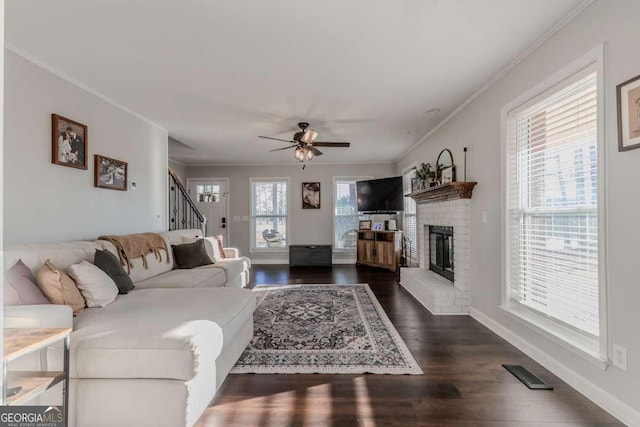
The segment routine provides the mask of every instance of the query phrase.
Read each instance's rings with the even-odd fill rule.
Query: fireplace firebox
[[[454,252],[453,227],[445,226],[429,226],[429,269],[434,272],[453,282],[454,280]]]

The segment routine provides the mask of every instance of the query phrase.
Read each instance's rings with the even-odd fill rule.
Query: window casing
[[[288,247],[289,183],[288,178],[250,178],[251,198],[250,202],[251,208],[251,251],[257,251],[284,250]]]
[[[333,181],[334,197],[334,250],[356,251],[357,233],[360,220],[368,219],[369,215],[358,214],[356,187],[356,181],[363,180],[372,179],[372,177],[334,177]]]
[[[549,88],[527,96],[528,100],[506,111],[506,161],[505,300],[503,306],[544,332],[552,335],[589,356],[606,360],[603,295],[604,275],[602,200],[601,165],[602,143],[601,120],[601,81],[598,61],[594,58],[588,66],[584,64]]]
[[[407,258],[411,266],[416,265],[417,263],[417,205],[414,199],[410,197],[404,197],[404,217],[403,226],[404,236],[406,239],[406,244]],[[415,178],[416,170],[412,168],[403,173],[403,193],[407,194],[411,193],[411,180]]]

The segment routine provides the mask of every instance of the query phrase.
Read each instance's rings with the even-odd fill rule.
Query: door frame
[[[214,177],[210,177],[200,178],[193,177],[191,178],[187,178],[187,191],[189,191],[190,187],[192,181],[203,181],[210,180],[221,181],[225,181],[226,185],[227,199],[226,208],[227,228],[226,226],[227,234],[227,241],[224,245],[229,245],[231,239],[230,222],[231,224],[230,209],[230,199],[231,195],[230,188],[230,178],[226,177],[218,178]],[[188,195],[191,196],[191,194]]]

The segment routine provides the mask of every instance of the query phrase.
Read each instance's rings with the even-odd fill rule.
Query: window
[[[263,179],[251,178],[251,249],[263,250],[283,248],[287,247],[288,207],[288,178],[269,178]]]
[[[598,154],[600,147],[598,128],[599,101],[597,64],[592,64],[506,114],[507,171],[507,244],[506,283],[507,305],[518,310],[524,310],[526,319],[592,355],[603,351],[598,347],[601,327],[600,308],[600,233],[598,212],[599,194]]]
[[[371,177],[334,177],[334,249],[352,250],[356,249],[357,231],[359,227],[359,220],[364,219],[368,219],[368,215],[362,215],[358,213],[356,187],[356,181],[361,180],[371,179]]]
[[[220,201],[220,185],[196,185],[196,201],[199,202],[212,203]]]
[[[411,266],[417,264],[417,206],[415,201],[410,197],[404,197],[404,236],[407,240],[406,250],[407,252],[407,259],[411,262]],[[403,193],[407,194],[411,193],[411,181],[415,176],[416,171],[412,168],[403,174]]]

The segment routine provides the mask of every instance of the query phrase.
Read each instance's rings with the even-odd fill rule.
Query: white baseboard
[[[280,259],[276,258],[266,258],[262,259],[258,258],[251,258],[252,265],[271,265],[275,264],[284,265],[289,265],[289,258],[283,258]],[[338,265],[342,265],[355,264],[356,260],[355,258],[343,257],[345,258],[334,256],[332,260],[332,264]]]
[[[545,352],[534,346],[515,333],[478,310],[470,306],[470,316],[523,352],[550,371],[593,402],[629,426],[640,426],[640,413],[611,394],[582,376],[567,366],[562,364]]]
[[[254,265],[271,265],[275,264],[282,265],[288,265],[289,263],[288,257],[287,259],[259,259],[251,258],[251,264]]]
[[[342,264],[340,265],[349,264],[354,264],[356,263],[356,259],[354,258],[338,258],[334,257],[332,261],[333,264]]]

